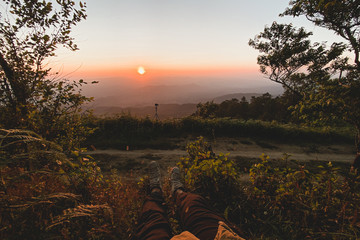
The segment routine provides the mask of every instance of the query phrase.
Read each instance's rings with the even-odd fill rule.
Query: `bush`
[[[298,169],[286,168],[271,168],[267,156],[263,155],[261,163],[256,164],[250,169],[251,185],[248,192],[249,200],[256,204],[253,214],[257,216],[258,226],[263,226],[262,230],[263,234],[270,235],[274,234],[283,238],[302,239],[306,238],[339,239],[344,239],[355,238],[360,232],[360,220],[357,215],[360,209],[358,202],[360,201],[360,177],[354,173],[350,173],[346,176],[340,176],[337,169],[332,166],[331,162],[325,165],[319,165],[317,172],[310,172],[303,166],[299,165]]]
[[[97,128],[98,130],[86,140],[87,145],[93,145],[99,148],[104,147],[109,148],[120,148],[125,149],[126,146],[132,146],[132,149],[141,148],[161,148],[168,149],[175,148],[168,139],[177,138],[175,139],[190,137],[192,138],[201,135],[213,139],[220,137],[234,137],[232,138],[245,137],[258,138],[290,143],[310,142],[327,143],[353,143],[352,129],[347,127],[342,129],[334,128],[318,128],[287,124],[282,124],[275,122],[267,122],[256,120],[247,120],[224,118],[208,119],[204,119],[197,117],[188,117],[180,119],[176,119],[160,121],[154,121],[147,118],[143,119],[124,115],[112,118],[97,118],[88,126],[91,128]]]
[[[238,174],[235,168],[235,165],[233,161],[227,158],[227,155],[222,154],[216,155],[212,150],[211,146],[206,142],[205,142],[203,137],[199,137],[197,140],[187,145],[186,149],[188,153],[189,157],[182,158],[178,164],[179,168],[185,173],[185,187],[191,191],[197,192],[210,198],[216,205],[216,207],[222,210],[231,205],[233,200],[232,196],[236,196],[238,187]]]
[[[187,146],[189,157],[181,159],[178,165],[186,172],[184,176],[186,187],[209,198],[215,208],[221,211],[227,219],[234,223],[251,239],[357,239],[360,233],[359,203],[360,199],[360,175],[356,172],[351,172],[335,168],[331,162],[324,164],[320,163],[315,169],[302,164],[288,163],[289,155],[284,154],[284,164],[275,165],[270,162],[268,156],[262,155],[260,161],[250,167],[250,181],[241,181],[238,172],[233,163],[224,155],[215,155],[210,146],[202,137]],[[340,172],[345,172],[344,176]]]

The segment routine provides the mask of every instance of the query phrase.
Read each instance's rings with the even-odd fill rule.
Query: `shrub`
[[[288,124],[282,124],[275,122],[267,122],[256,120],[247,120],[225,118],[205,119],[197,117],[186,117],[181,119],[177,119],[158,121],[153,121],[148,118],[143,119],[134,117],[127,115],[110,118],[98,118],[89,125],[89,127],[98,129],[94,134],[87,138],[87,144],[99,147],[124,148],[129,145],[133,148],[172,148],[169,139],[173,138],[194,137],[201,135],[213,139],[220,137],[231,137],[235,138],[242,137],[247,137],[258,138],[290,143],[316,142],[323,143],[351,143],[353,140],[352,132],[354,130],[349,127],[339,128],[319,128]]]
[[[290,165],[288,159],[290,155],[284,154],[284,164],[273,164],[266,155],[262,155],[260,161],[250,167],[250,182],[241,181],[233,163],[223,155],[215,155],[211,149],[210,145],[200,138],[187,146],[189,157],[182,158],[178,164],[185,172],[185,181],[186,187],[209,198],[214,207],[222,211],[226,218],[232,221],[251,239],[357,239],[360,233],[359,203],[360,199],[360,175],[356,172],[351,172],[335,168],[331,162],[324,164],[320,163],[315,168],[302,163],[295,164],[292,160]]]
[[[360,177],[353,173],[350,173],[344,177],[339,174],[337,169],[332,166],[331,162],[325,165],[318,165],[318,171],[312,172],[308,171],[305,166],[301,165],[296,169],[286,167],[274,168],[271,167],[267,156],[262,155],[260,163],[254,165],[250,170],[250,177],[252,185],[248,190],[248,195],[249,201],[256,205],[252,213],[256,216],[254,220],[260,228],[263,234],[268,236],[275,235],[281,238],[303,239],[308,238],[335,239],[344,239],[355,238],[360,232],[360,220],[357,215],[360,208],[358,204],[360,200]]]
[[[216,155],[212,150],[211,146],[206,142],[205,142],[203,137],[199,137],[197,140],[187,145],[186,149],[188,153],[189,157],[182,158],[178,164],[179,168],[185,173],[185,187],[192,191],[195,191],[207,196],[216,203],[217,207],[223,210],[230,205],[233,199],[232,196],[237,194],[236,189],[238,189],[238,174],[235,168],[235,165],[233,161],[227,158],[227,155],[222,154]]]

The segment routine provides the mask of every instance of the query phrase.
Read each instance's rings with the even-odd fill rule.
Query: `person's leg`
[[[168,240],[172,237],[171,231],[170,224],[167,217],[166,210],[164,205],[164,200],[160,191],[151,194],[150,196],[147,196],[143,205],[139,220],[139,223],[137,229],[136,239],[145,240]]]
[[[201,240],[205,240],[209,239],[213,240],[218,230],[219,225],[219,221],[226,222],[224,218],[214,212],[207,203],[205,199],[199,195],[185,192],[181,192],[176,195],[176,202],[178,210],[180,217],[180,222],[183,228],[193,234]]]
[[[180,172],[178,168],[173,168],[170,181],[172,186],[172,190],[175,196],[176,204],[180,219],[180,223],[183,229],[190,232],[201,240],[205,240],[209,239],[213,240],[217,233],[219,225],[219,221],[227,222],[226,220],[218,214],[210,207],[205,199],[199,195],[185,192],[182,184],[180,181]]]
[[[150,190],[150,195],[146,197],[140,214],[138,227],[137,228],[136,239],[145,240],[168,240],[172,237],[170,224],[168,220],[165,207],[161,189],[160,180],[160,171],[158,163],[154,161],[152,161],[149,166]]]

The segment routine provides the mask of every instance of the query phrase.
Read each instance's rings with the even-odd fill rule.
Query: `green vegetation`
[[[357,151],[360,152],[360,101],[359,97],[360,87],[360,13],[359,2],[355,0],[340,1],[336,0],[291,0],[289,6],[281,16],[303,16],[316,25],[331,31],[342,38],[343,42],[333,43],[328,48],[325,43],[311,43],[309,37],[313,34],[302,28],[297,29],[290,24],[279,24],[275,22],[270,26],[265,27],[264,31],[249,41],[249,45],[261,52],[257,59],[261,72],[267,76],[270,80],[282,84],[287,94],[295,96],[299,101],[293,107],[294,113],[300,118],[312,124],[318,124],[335,119],[341,119],[353,125],[357,135],[356,142]],[[352,55],[353,64],[350,62],[349,51]]]
[[[137,184],[132,180],[123,180],[115,171],[105,176],[92,158],[81,155],[81,151],[74,151],[70,157],[62,153],[58,145],[47,141],[28,131],[10,130],[1,130],[0,140],[1,162],[8,164],[1,166],[0,239],[116,239],[129,239],[134,234],[137,216],[145,194],[146,179]],[[350,172],[350,167],[341,172],[330,163],[324,163],[316,165],[302,164],[293,161],[289,162],[285,155],[283,161],[274,165],[265,155],[249,168],[250,180],[242,180],[241,168],[225,155],[216,155],[202,137],[187,146],[188,157],[181,158],[178,164],[185,174],[184,181],[186,187],[207,197],[213,205],[240,229],[248,239],[302,239],[306,238],[319,239],[356,239],[360,233],[360,221],[358,217],[360,196],[360,175],[356,172]],[[172,219],[174,232],[181,232],[180,226]],[[173,208],[174,202],[168,197],[169,208]],[[169,193],[169,186],[165,183],[164,192]]]
[[[228,196],[238,195],[239,184],[238,180],[239,176],[239,171],[235,167],[235,163],[224,154],[216,155],[212,150],[210,145],[200,136],[197,140],[188,144],[186,148],[189,156],[180,159],[178,163],[179,168],[183,171],[187,189],[194,192],[199,192],[200,194],[208,196],[215,204],[217,209],[222,209],[229,212],[229,210],[224,207],[231,207],[229,201],[233,200]]]
[[[241,181],[235,164],[225,156],[216,154],[209,150],[209,145],[201,138],[187,146],[189,157],[181,160],[178,165],[186,172],[185,181],[186,187],[208,197],[218,209],[222,211],[226,217],[238,226],[245,234],[250,239],[332,239],[357,239],[360,232],[360,226],[357,214],[360,207],[357,203],[360,199],[360,176],[355,172],[349,172],[350,168],[342,176],[331,162],[310,167],[299,163],[290,165],[286,155],[282,163],[275,166],[268,160],[268,156],[262,155],[259,163],[253,164],[250,169],[250,182]]]
[[[32,130],[49,140],[53,140],[60,144],[68,151],[75,147],[79,147],[80,143],[92,129],[84,128],[82,121],[88,117],[89,112],[82,112],[81,105],[92,100],[81,94],[81,86],[87,83],[82,80],[72,82],[61,78],[59,73],[51,72],[51,68],[47,64],[51,57],[55,57],[55,51],[62,46],[74,51],[78,49],[71,35],[72,27],[86,18],[85,9],[86,5],[80,2],[70,1],[30,1],[6,0],[1,3],[2,10],[7,10],[0,15],[0,127],[7,128],[18,128]]]
[[[219,104],[213,102],[199,103],[195,115],[204,118],[219,118],[227,117],[247,120],[249,119],[253,119],[265,121],[275,121],[285,123],[293,122],[294,123],[298,122],[296,118],[293,117],[290,110],[288,110],[290,106],[297,102],[293,99],[285,94],[279,97],[274,98],[268,93],[266,93],[261,96],[257,97],[252,96],[249,103],[244,96],[240,101],[234,98],[230,100],[226,100]]]
[[[282,124],[275,122],[266,122],[258,120],[247,120],[224,118],[205,119],[198,117],[188,117],[180,119],[157,121],[147,118],[143,119],[125,115],[112,118],[99,118],[90,123],[89,127],[98,129],[87,140],[87,145],[93,145],[97,148],[111,148],[124,149],[129,146],[133,149],[151,148],[162,149],[170,149],[180,147],[168,139],[177,139],[189,137],[194,138],[201,135],[213,139],[220,137],[231,137],[235,138],[244,137],[290,143],[313,142],[326,144],[329,143],[351,143],[353,139],[351,127],[336,128],[324,127],[309,127],[290,124]]]

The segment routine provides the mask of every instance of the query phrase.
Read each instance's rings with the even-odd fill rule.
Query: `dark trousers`
[[[177,195],[176,200],[177,210],[180,217],[180,223],[183,229],[190,232],[201,240],[213,240],[217,232],[219,224],[217,223],[220,221],[226,222],[225,219],[214,212],[207,203],[205,199],[199,195],[191,193],[184,192]],[[170,225],[167,216],[166,209],[164,205],[164,201],[162,195],[159,193],[147,197],[145,201],[140,215],[139,224],[137,230],[137,239],[144,240],[169,240],[172,236]]]

